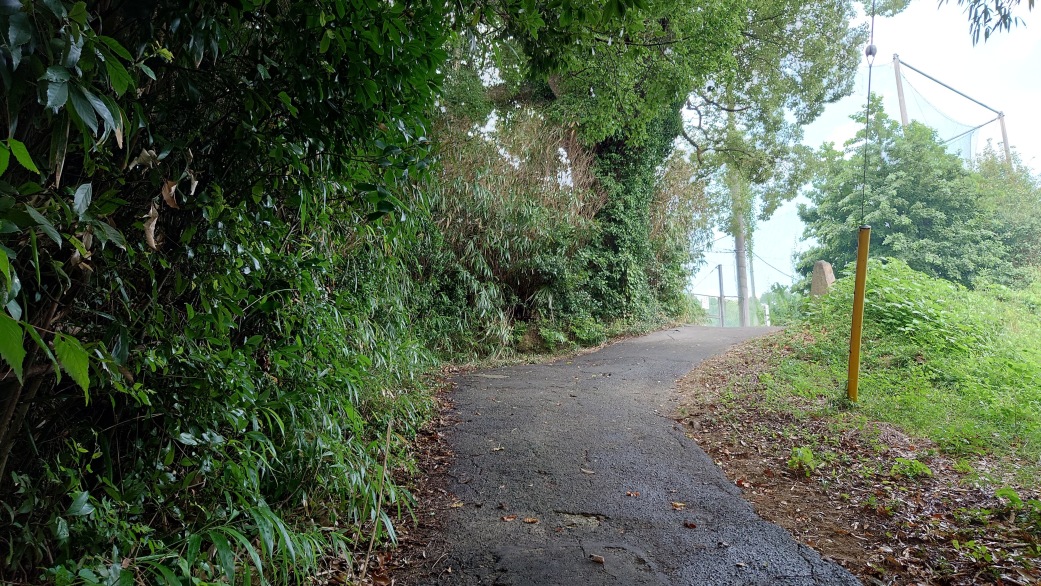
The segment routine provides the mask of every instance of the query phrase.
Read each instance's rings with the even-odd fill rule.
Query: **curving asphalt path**
[[[673,383],[701,361],[742,340],[768,332],[764,329],[721,329],[690,326],[619,342],[599,351],[550,364],[515,366],[459,376],[453,396],[458,423],[447,434],[456,456],[448,488],[463,505],[450,510],[433,549],[443,551],[405,581],[425,585],[583,586],[588,585],[859,585],[851,574],[793,540],[784,530],[759,518],[737,489],[668,415],[674,410]]]

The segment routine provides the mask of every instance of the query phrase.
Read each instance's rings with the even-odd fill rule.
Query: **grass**
[[[888,422],[934,441],[943,452],[957,456],[995,456],[1010,463],[1022,476],[1041,471],[1041,282],[1023,291],[994,286],[971,290],[915,272],[899,261],[873,261],[869,267],[859,401],[853,410],[869,419]],[[770,373],[764,377],[767,400],[782,400],[788,393],[815,400],[825,410],[841,408],[846,382],[852,298],[852,278],[840,279],[828,295],[811,301],[803,320],[787,332],[783,343],[789,351],[776,359]]]

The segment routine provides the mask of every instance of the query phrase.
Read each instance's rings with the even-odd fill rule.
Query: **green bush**
[[[991,450],[1015,454],[1031,463],[1041,457],[1041,299],[1041,283],[1018,291],[1001,286],[982,286],[973,290],[914,271],[901,261],[890,259],[869,262],[863,335],[860,405],[869,416],[899,424],[915,432],[927,435],[951,453]],[[812,300],[798,330],[802,333],[789,340],[806,369],[777,371],[778,386],[819,386],[822,381],[844,381],[848,357],[853,281],[850,275],[839,280],[828,295]]]

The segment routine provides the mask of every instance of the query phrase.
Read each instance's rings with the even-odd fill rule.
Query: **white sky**
[[[907,10],[893,18],[876,18],[874,43],[878,49],[872,77],[872,91],[883,96],[886,111],[893,119],[899,119],[892,62],[893,55],[964,93],[1005,114],[1010,144],[1035,171],[1041,171],[1041,6],[1029,13],[1023,5],[1018,12],[1025,23],[1007,32],[1002,31],[973,47],[965,13],[954,3],[937,8],[935,0],[913,0]],[[780,208],[769,221],[759,224],[754,235],[755,264],[754,269],[755,292],[760,296],[772,283],[791,284],[794,273],[793,254],[808,247],[802,240],[803,227],[797,215],[795,201]],[[940,87],[904,67],[903,75],[922,97],[907,96],[909,117],[936,126],[926,101],[956,121],[973,127],[995,117],[992,113]],[[804,143],[815,148],[828,140],[839,145],[855,133],[858,127],[848,116],[864,108],[867,91],[867,62],[861,67],[853,95],[828,107],[819,119],[806,128]],[[707,254],[707,264],[691,277],[695,294],[718,295],[719,287],[716,266],[722,263],[725,295],[737,295],[733,238],[723,237],[714,244],[714,251]],[[978,130],[973,146],[980,150],[990,138],[996,147],[1002,140],[997,122]]]

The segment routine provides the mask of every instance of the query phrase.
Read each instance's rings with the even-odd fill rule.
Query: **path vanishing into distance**
[[[769,329],[724,329],[687,326],[619,342],[595,352],[547,364],[514,366],[459,375],[452,395],[455,422],[446,433],[455,457],[446,486],[458,502],[443,515],[441,529],[427,547],[426,566],[411,568],[405,584],[442,585],[760,585],[860,584],[853,575],[792,539],[784,530],[759,518],[738,490],[670,417],[676,405],[673,383],[702,361],[743,340],[767,333]]]

